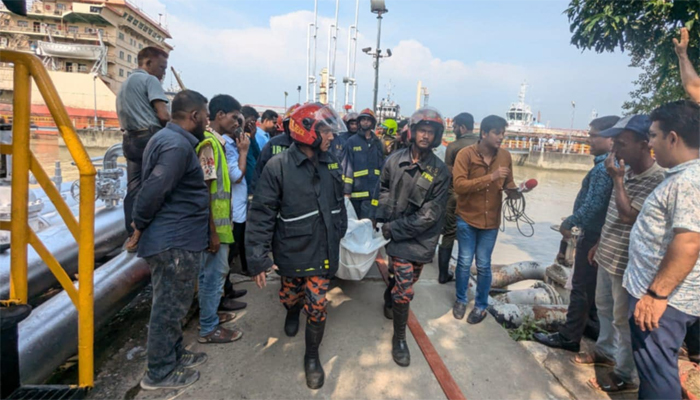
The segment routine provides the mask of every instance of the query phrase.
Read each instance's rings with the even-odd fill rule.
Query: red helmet
[[[296,103],[289,107],[284,115],[282,119],[282,129],[280,129],[288,134],[289,134],[289,118],[292,113],[299,107],[302,105],[298,103]]]
[[[372,128],[376,127],[377,120],[375,114],[371,109],[367,108],[363,110],[360,113],[357,118],[358,119],[358,123],[361,118],[366,117],[371,118],[373,122]]]
[[[415,141],[416,131],[417,126],[422,123],[426,123],[432,125],[435,130],[435,136],[432,147],[438,147],[441,143],[444,130],[444,121],[441,115],[437,109],[430,107],[424,107],[415,111],[413,115],[411,116],[409,124],[410,124],[411,142]]]
[[[284,132],[284,128],[283,117],[280,115],[278,115],[276,124],[275,125],[276,131],[279,132]]]
[[[332,107],[319,103],[310,103],[299,107],[293,111],[289,118],[289,131],[292,139],[297,142],[314,147],[320,146],[321,140],[318,130],[323,127],[329,128],[333,134],[337,134],[346,130],[345,126],[341,118]]]

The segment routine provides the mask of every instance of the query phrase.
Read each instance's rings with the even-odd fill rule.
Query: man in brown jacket
[[[491,282],[491,256],[495,245],[499,227],[502,203],[502,192],[506,189],[509,197],[520,196],[513,181],[511,156],[508,151],[500,148],[501,144],[504,139],[507,122],[501,117],[491,115],[482,120],[480,128],[480,139],[478,143],[462,149],[457,155],[453,169],[453,179],[454,191],[457,196],[457,238],[459,246],[459,253],[456,271],[456,300],[453,310],[454,318],[461,319],[465,316],[467,301],[467,290],[471,265],[476,255],[477,285],[475,305],[466,322],[472,324],[480,323],[486,316],[486,310]]]

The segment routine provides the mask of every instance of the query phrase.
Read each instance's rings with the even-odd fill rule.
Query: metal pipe
[[[525,305],[545,305],[552,304],[556,305],[563,304],[563,300],[559,295],[555,288],[542,282],[537,282],[533,287],[526,289],[509,291],[509,292],[497,295],[493,297],[496,302],[505,303]]]
[[[11,273],[9,281],[10,285],[10,298],[26,304],[28,300],[28,285],[27,281],[28,257],[28,208],[30,156],[30,117],[31,83],[29,69],[27,65],[20,61],[15,64],[14,69],[13,129],[12,160],[12,178],[10,236],[11,256],[9,265]]]
[[[307,52],[306,75],[306,97],[305,102],[309,102],[309,95],[311,79],[310,75],[310,45],[311,31],[312,23],[310,23],[307,28]]]
[[[78,313],[64,291],[35,309],[28,318],[19,325],[20,372],[23,384],[38,384],[44,381],[67,359],[76,353],[78,344]],[[131,254],[124,252],[94,272],[95,328],[103,327],[114,315],[131,301],[147,285],[150,272],[146,261]]]
[[[546,267],[545,266],[537,262],[528,261],[530,262],[519,262],[507,265],[494,265],[492,268],[492,288],[503,288],[509,285],[525,280],[544,280]],[[476,276],[476,267],[472,265],[471,273]]]
[[[353,94],[352,97],[352,103],[354,109],[356,104],[357,83],[355,79],[356,72],[357,58],[357,42],[358,38],[359,6],[359,0],[356,0],[356,12],[354,25],[353,48],[353,67],[351,77],[351,82]]]
[[[496,320],[500,324],[505,325],[505,327],[511,329],[519,327],[525,320],[536,321],[539,326],[546,330],[551,331],[555,330],[566,321],[567,305],[531,305],[509,304],[496,304],[488,306],[487,310]]]
[[[316,78],[317,53],[317,44],[318,22],[317,24],[318,16],[317,8],[318,4],[318,0],[314,0],[314,29],[313,40],[314,44],[313,51],[313,67],[312,71],[313,81],[313,94],[312,96],[313,102],[317,102],[316,95],[316,90],[315,86]]]
[[[123,207],[120,206],[109,210],[102,208],[95,214],[95,257],[99,259],[110,253],[123,244],[127,237],[124,225]],[[67,229],[65,225],[59,225],[44,230],[36,234],[65,270],[69,276],[73,277],[78,271],[78,247],[75,240]],[[32,248],[28,255],[28,297],[32,298],[40,295],[57,284],[55,277],[48,269],[43,261]],[[9,294],[10,259],[12,254],[0,254],[0,298],[7,299]]]
[[[336,77],[335,70],[337,49],[338,29],[338,20],[339,4],[339,0],[336,0],[335,23],[333,26],[334,28],[333,43],[333,48],[331,68],[329,71],[329,88],[333,88],[333,95],[332,106],[335,110],[336,106],[337,91],[336,84]],[[329,95],[330,98],[330,92]]]
[[[379,75],[379,63],[381,55],[380,45],[381,29],[382,14],[383,13],[379,12],[377,18],[378,22],[377,41],[376,49],[375,54],[375,75],[374,86],[373,105],[373,109],[376,114],[377,110],[378,89]]]
[[[347,45],[346,68],[346,73],[344,81],[344,87],[345,91],[344,98],[344,105],[348,105],[349,97],[350,73],[351,49],[352,37],[352,33],[354,28],[351,24],[348,29],[348,41]]]

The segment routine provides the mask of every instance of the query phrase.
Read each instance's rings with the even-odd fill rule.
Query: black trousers
[[[134,230],[131,226],[133,220],[132,216],[134,201],[141,187],[141,174],[143,155],[146,145],[153,134],[148,131],[144,131],[137,133],[127,133],[123,135],[123,154],[127,161],[127,193],[124,199],[124,204],[125,224],[128,234],[131,235]]]
[[[576,248],[574,273],[572,281],[572,290],[570,294],[570,301],[567,312],[567,316],[565,324],[559,329],[559,333],[567,339],[576,342],[580,341],[583,335],[589,320],[597,321],[597,311],[595,307],[595,297],[597,277],[597,269],[588,262],[588,254],[590,250],[598,241],[599,235],[589,235],[584,234],[579,240]]]
[[[456,234],[457,230],[456,221],[456,207],[457,199],[455,194],[450,190],[447,201],[447,205],[445,219],[445,224],[443,228],[442,235],[443,235],[440,247],[444,249],[452,249],[454,245],[454,241],[456,240]]]
[[[229,265],[231,265],[235,257],[240,256],[241,268],[243,274],[248,274],[248,269],[245,248],[245,231],[246,223],[235,223],[234,221],[233,226],[234,244],[230,245],[229,258]],[[230,279],[230,271],[224,283],[224,295],[230,294],[233,290],[233,285]]]
[[[685,341],[687,348],[689,356],[696,356],[700,355],[700,320],[691,325],[688,329],[685,337]]]

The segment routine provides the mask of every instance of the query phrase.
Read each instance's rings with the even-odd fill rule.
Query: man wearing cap
[[[612,179],[606,171],[604,162],[612,148],[612,138],[600,136],[601,132],[613,127],[621,119],[616,116],[607,116],[591,120],[589,134],[590,153],[594,156],[594,166],[584,179],[574,204],[574,212],[561,225],[560,230],[564,241],[568,242],[572,235],[571,231],[573,227],[578,227],[581,232],[578,238],[571,291],[566,321],[557,333],[549,334],[535,333],[535,340],[550,347],[559,348],[575,352],[580,351],[580,342],[589,320],[597,321],[595,306],[596,280],[597,272],[595,268],[588,260],[588,254],[592,247],[598,242],[604,222],[613,186]],[[564,255],[560,253],[557,257],[558,260],[564,259]]]
[[[613,190],[599,243],[591,249],[588,258],[597,268],[597,280],[595,300],[600,326],[600,332],[593,355],[582,353],[574,357],[574,362],[580,364],[599,364],[614,365],[613,371],[606,376],[590,379],[590,385],[600,390],[610,393],[633,392],[638,389],[636,371],[632,352],[630,328],[627,316],[629,307],[629,297],[627,292],[622,286],[623,275],[627,267],[630,232],[647,197],[664,180],[664,169],[657,164],[651,154],[649,143],[649,129],[651,122],[647,115],[633,115],[621,119],[614,127],[599,133],[604,137],[612,137],[614,142],[613,151],[604,163],[607,171],[613,181]]]

